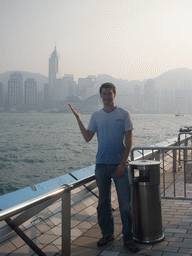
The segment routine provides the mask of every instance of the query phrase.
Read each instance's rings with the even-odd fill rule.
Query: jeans
[[[124,176],[120,178],[116,178],[116,169],[119,164],[96,164],[95,175],[97,184],[99,191],[99,198],[97,210],[98,218],[98,222],[103,236],[110,236],[114,234],[114,222],[112,213],[111,200],[111,180],[113,179],[115,184],[117,193],[120,211],[123,228],[122,232],[123,236],[124,243],[127,243],[133,241],[132,226],[132,219],[130,205],[130,191],[127,168],[126,168]]]

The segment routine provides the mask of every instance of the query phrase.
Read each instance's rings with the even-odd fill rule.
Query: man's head
[[[102,89],[104,88],[108,88],[112,89],[113,93],[116,94],[116,86],[115,88],[114,84],[108,82],[103,84],[102,84],[100,88],[100,95],[102,93]]]
[[[108,107],[113,108],[114,108],[115,104],[114,103],[114,99],[116,95],[116,90],[115,86],[111,83],[105,83],[101,85],[100,90],[100,96],[103,102],[104,106],[105,109],[105,107],[110,108]]]

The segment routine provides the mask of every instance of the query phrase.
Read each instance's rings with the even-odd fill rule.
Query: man
[[[98,145],[98,150],[96,158],[96,163],[95,176],[99,191],[99,200],[97,209],[98,221],[103,236],[97,243],[98,246],[103,246],[108,244],[114,240],[114,226],[111,203],[111,179],[113,179],[116,187],[118,198],[121,217],[123,228],[123,238],[125,247],[129,248],[133,252],[139,252],[139,247],[133,242],[132,225],[132,220],[130,208],[130,192],[127,167],[127,162],[132,146],[132,131],[133,129],[131,120],[128,112],[116,106],[114,102],[116,94],[116,87],[111,83],[106,83],[101,85],[100,90],[100,96],[103,102],[104,108],[92,114],[87,130],[83,124],[80,115],[69,103],[69,105],[75,116],[82,134],[86,142],[89,142],[93,137],[95,133],[97,133]],[[124,146],[124,137],[126,143]]]

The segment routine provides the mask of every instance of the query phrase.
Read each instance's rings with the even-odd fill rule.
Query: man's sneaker
[[[139,251],[139,249],[138,245],[134,242],[129,242],[131,243],[124,243],[124,246],[130,250],[130,251],[135,253]]]
[[[111,236],[104,237],[104,235],[97,243],[98,246],[104,246],[110,243],[115,239],[113,235]]]

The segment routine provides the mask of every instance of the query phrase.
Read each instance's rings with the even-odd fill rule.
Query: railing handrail
[[[164,150],[168,149],[170,150],[179,149],[183,150],[188,149],[188,150],[192,149],[192,146],[166,146],[168,147],[162,146],[150,146],[144,147],[140,146],[138,147],[134,147],[133,146],[132,151],[137,150],[142,150],[140,149],[149,150],[156,150],[154,149],[160,150]]]
[[[94,180],[95,179],[95,175],[94,174],[87,177],[73,182],[69,184],[65,184],[61,186],[61,187],[51,191],[39,196],[35,197],[34,198],[23,202],[16,205],[0,211],[0,221],[4,220],[9,217],[13,216],[26,210],[38,205],[51,199],[54,198],[58,197],[59,198],[66,190],[70,190],[74,189],[78,187]]]
[[[135,160],[134,155],[134,151],[143,150],[150,150],[153,152],[149,152],[146,154],[142,155],[138,157],[136,157],[137,160],[144,157],[144,156],[151,155],[151,154],[156,152],[160,150],[164,150],[168,151],[175,150],[192,150],[192,146],[166,146],[168,147],[162,146],[164,147],[160,146],[151,146],[147,147],[133,147],[131,151],[131,160]]]

